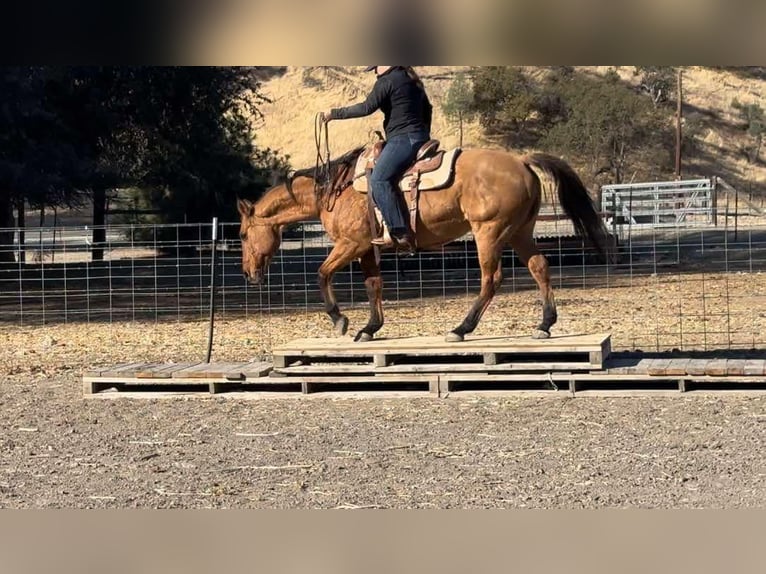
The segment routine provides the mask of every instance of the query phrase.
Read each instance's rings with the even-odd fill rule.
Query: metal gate
[[[618,228],[629,226],[635,229],[665,227],[680,227],[702,225],[716,225],[716,179],[712,178],[693,180],[610,185],[603,186],[601,192],[601,209],[605,216],[607,225]]]

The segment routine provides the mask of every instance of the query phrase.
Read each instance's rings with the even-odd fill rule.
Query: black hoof
[[[337,336],[342,336],[346,334],[348,330],[349,322],[348,318],[344,315],[340,315],[342,316],[334,323],[335,332]]]

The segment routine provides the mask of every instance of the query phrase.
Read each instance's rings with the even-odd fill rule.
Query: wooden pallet
[[[442,397],[477,393],[486,394],[533,393],[555,396],[662,394],[677,394],[703,390],[728,391],[766,391],[766,376],[670,376],[666,375],[594,373],[581,372],[575,373],[512,373],[492,374],[473,372],[442,374],[413,372],[409,374],[372,374],[347,376],[309,375],[280,376],[268,375],[239,380],[196,378],[134,378],[122,377],[100,378],[84,377],[84,389],[86,396],[96,396],[113,387],[119,392],[160,391],[165,393],[194,392],[202,391],[211,393],[236,392],[276,396],[301,396],[326,393],[396,396],[429,396]]]
[[[93,370],[83,377],[84,393],[90,396],[109,388],[121,390],[146,389],[172,391],[206,391],[213,393],[238,390],[276,395],[305,394],[339,391],[347,394],[358,392],[371,396],[380,392],[444,396],[469,392],[537,392],[561,396],[600,393],[678,393],[714,387],[718,390],[766,390],[766,360],[647,356],[625,354],[611,355],[608,335],[560,337],[545,341],[517,338],[477,337],[460,344],[448,344],[434,338],[423,337],[355,343],[347,339],[301,339],[275,350],[275,367],[269,362],[201,363],[156,364],[140,362]]]
[[[465,374],[457,375],[444,375],[439,378],[439,394],[443,396],[465,392],[511,392],[526,391],[566,393],[572,396],[594,394],[632,395],[637,394],[674,394],[708,390],[718,392],[733,391],[766,392],[766,377],[732,376],[676,376],[637,374],[614,374],[607,372],[595,373],[550,373],[546,375],[541,374],[469,376]]]
[[[145,387],[161,387],[168,390],[193,387],[197,387],[201,390],[207,390],[211,393],[220,392],[226,384],[240,384],[257,379],[261,381],[272,369],[271,363],[259,361],[249,362],[205,363],[172,363],[168,364],[135,362],[114,367],[94,369],[86,373],[83,378],[83,390],[85,395],[91,395],[114,386]]]
[[[611,351],[609,334],[559,336],[544,340],[537,340],[526,337],[470,337],[460,343],[446,343],[442,337],[412,337],[392,339],[378,339],[368,342],[355,342],[350,338],[322,339],[313,338],[297,339],[273,350],[274,367],[278,372],[285,373],[285,369],[295,366],[304,366],[317,363],[338,364],[345,362],[361,363],[366,368],[404,367],[425,364],[438,364],[444,369],[444,363],[463,366],[479,364],[483,367],[504,366],[500,368],[512,369],[511,365],[523,365],[526,370],[550,370],[552,363],[566,364],[567,369],[601,369],[604,361]]]
[[[684,358],[646,358],[635,356],[633,357],[613,357],[604,362],[604,370],[614,375],[636,375],[698,377],[704,376],[713,377],[761,377],[766,376],[766,359],[726,359],[710,358],[706,359]]]

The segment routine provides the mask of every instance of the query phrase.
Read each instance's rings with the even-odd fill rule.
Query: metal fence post
[[[211,265],[210,298],[210,308],[209,323],[208,344],[206,358],[206,362],[210,363],[212,351],[214,329],[215,309],[216,283],[217,241],[218,243],[218,218],[214,216],[212,223],[212,242]]]

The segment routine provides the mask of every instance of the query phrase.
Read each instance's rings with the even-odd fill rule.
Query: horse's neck
[[[318,208],[312,185],[293,185],[293,194],[289,193],[286,186],[281,186],[270,191],[257,203],[255,213],[257,217],[268,219],[272,225],[282,225],[302,221],[319,216]]]

